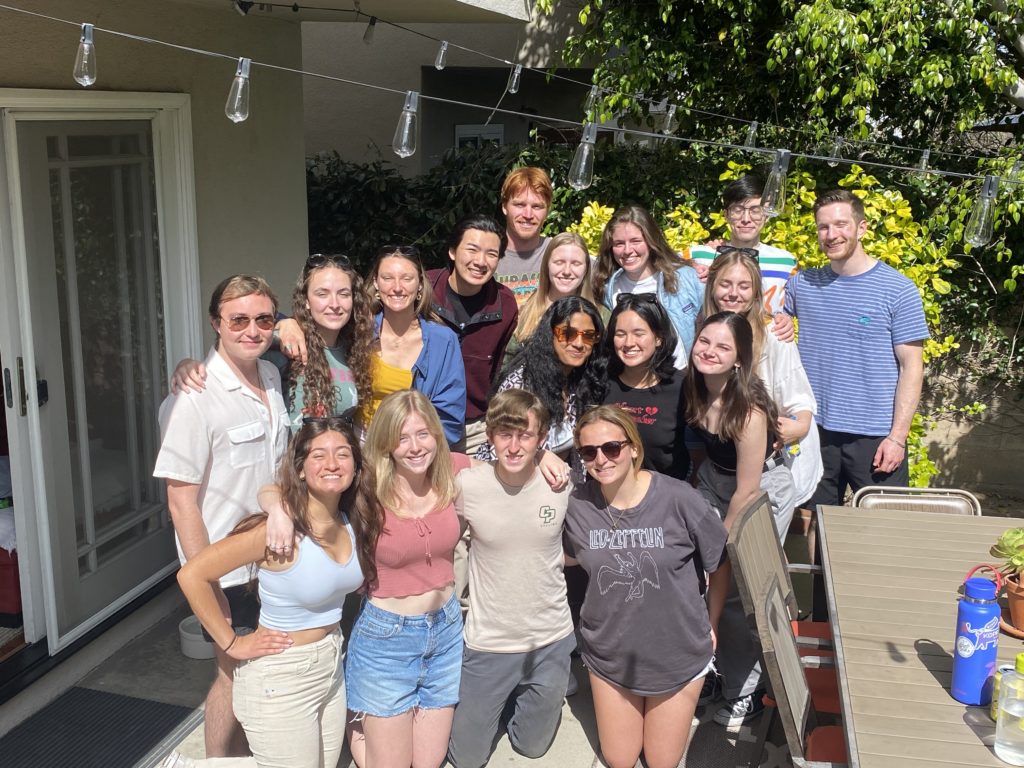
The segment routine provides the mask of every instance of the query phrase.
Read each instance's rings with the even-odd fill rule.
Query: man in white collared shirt
[[[269,348],[278,304],[268,284],[262,278],[236,275],[223,281],[214,291],[210,306],[210,321],[218,339],[205,361],[209,375],[205,390],[168,396],[159,410],[163,439],[153,475],[167,480],[168,503],[182,564],[210,544],[224,538],[242,519],[258,511],[257,492],[262,485],[272,482],[288,441],[288,417],[277,367],[259,358]],[[235,663],[222,648],[215,648],[219,671],[206,700],[205,735],[207,758],[245,754],[244,735],[232,712],[232,677]],[[220,579],[225,617],[237,629],[255,629],[259,609],[254,592],[246,588],[251,575],[242,567]]]

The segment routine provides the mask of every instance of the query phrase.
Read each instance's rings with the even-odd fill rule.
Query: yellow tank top
[[[362,411],[363,429],[367,428],[382,400],[389,394],[405,389],[412,388],[413,374],[411,370],[394,367],[381,360],[379,353],[372,356],[371,368],[372,400]]]

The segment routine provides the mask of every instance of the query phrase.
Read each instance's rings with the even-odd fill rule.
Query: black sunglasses
[[[309,256],[305,262],[304,271],[307,273],[313,269],[317,269],[330,264],[345,268],[353,268],[349,258],[342,254],[328,254],[316,253]]]
[[[738,252],[751,258],[757,259],[759,253],[757,249],[742,247],[736,247],[726,244],[716,246],[716,254],[723,255],[734,252]]]
[[[384,244],[379,250],[379,255],[388,255],[397,254],[406,258],[414,258],[418,259],[420,256],[420,251],[416,246],[410,245],[406,245]]]
[[[623,447],[630,444],[630,440],[621,440],[617,441],[609,441],[599,445],[579,445],[578,452],[581,458],[585,462],[591,462],[595,460],[599,450],[607,458],[613,460],[617,459],[621,454]]]

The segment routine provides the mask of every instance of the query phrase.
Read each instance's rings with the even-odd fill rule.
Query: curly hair
[[[649,370],[663,382],[670,380],[675,373],[674,354],[678,338],[668,314],[653,294],[620,294],[607,326],[604,346],[608,362],[607,366],[609,375],[618,378],[622,374],[625,366],[614,350],[614,340],[619,316],[626,311],[632,311],[647,324],[651,332],[661,343],[655,350],[653,355],[647,365]]]
[[[338,254],[325,255],[315,254],[308,258],[292,293],[292,307],[293,317],[302,329],[307,349],[307,360],[305,364],[299,359],[290,361],[287,371],[287,401],[289,409],[293,408],[298,378],[302,377],[304,411],[311,416],[336,415],[336,391],[326,352],[326,345],[313,320],[308,304],[308,291],[313,276],[326,269],[338,269],[350,278],[352,297],[352,310],[350,319],[340,330],[336,344],[352,374],[356,385],[358,404],[369,403],[372,398],[371,369],[371,356],[373,333],[373,319],[361,276],[355,270],[346,256]]]
[[[541,318],[536,330],[529,338],[520,352],[510,363],[510,371],[522,370],[522,388],[536,395],[551,414],[551,423],[557,427],[564,422],[566,415],[565,398],[567,393],[576,393],[576,414],[582,413],[587,407],[602,403],[606,392],[606,362],[603,344],[604,327],[600,314],[594,304],[580,297],[561,297],[549,307]],[[571,316],[582,312],[590,318],[599,337],[584,365],[571,370],[567,376],[555,351],[554,328],[567,323]]]
[[[648,248],[650,261],[652,268],[663,275],[664,291],[674,294],[678,289],[676,271],[679,267],[692,264],[683,261],[672,249],[667,242],[663,233],[648,210],[636,204],[630,204],[615,211],[603,230],[596,268],[594,274],[593,290],[599,300],[603,298],[608,281],[619,267],[612,253],[613,234],[616,226],[627,224],[635,225],[640,230]]]
[[[717,434],[725,440],[734,441],[740,437],[753,410],[759,410],[766,416],[769,439],[774,439],[778,417],[778,409],[768,392],[756,369],[756,362],[753,358],[753,334],[751,326],[745,317],[733,312],[719,312],[707,318],[697,329],[697,338],[709,325],[724,324],[729,328],[734,339],[737,356],[737,365],[733,374],[729,376],[722,394],[722,410]],[[703,425],[709,404],[709,394],[704,375],[691,362],[685,378],[686,412],[687,421],[693,425]]]

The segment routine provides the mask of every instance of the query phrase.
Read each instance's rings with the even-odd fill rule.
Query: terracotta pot
[[[1005,583],[1005,589],[1010,616],[1012,625],[1018,629],[1024,631],[1024,586],[1021,585],[1019,576],[1011,576],[1006,578]]]

